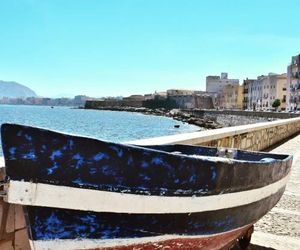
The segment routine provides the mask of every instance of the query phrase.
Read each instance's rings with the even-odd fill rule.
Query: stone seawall
[[[231,114],[214,114],[206,113],[206,111],[203,115],[203,119],[208,119],[214,121],[215,123],[220,125],[224,127],[237,126],[242,125],[253,124],[262,122],[266,122],[271,120],[276,120],[276,118],[261,117],[251,116],[229,115]]]
[[[138,145],[172,144],[201,145],[206,146],[235,148],[258,151],[266,149],[294,135],[300,132],[300,118],[292,118],[290,119],[278,120],[270,122],[266,122],[254,124],[237,126],[191,133],[168,136],[140,140],[129,142],[130,143]]]
[[[293,113],[279,112],[272,112],[254,111],[234,110],[204,110],[196,109],[192,110],[186,109],[185,112],[190,112],[196,115],[203,116],[204,114],[209,115],[209,114],[214,115],[221,115],[219,114],[228,115],[232,115],[250,117],[257,117],[268,118],[285,119],[299,117],[300,115],[300,114]]]
[[[252,124],[260,122],[273,121],[279,119],[286,119],[298,117],[300,116],[300,114],[291,113],[277,112],[259,112],[236,110],[196,110],[192,110],[186,109],[185,112],[195,116],[203,119],[207,119],[211,120],[220,125],[224,127],[233,126]]]

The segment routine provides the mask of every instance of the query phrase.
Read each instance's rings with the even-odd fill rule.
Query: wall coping
[[[300,116],[300,114],[296,113],[279,112],[271,111],[273,112],[259,111],[255,111],[235,110],[231,110],[223,109],[225,110],[207,109],[199,109],[193,110],[189,109],[185,109],[184,111],[190,113],[212,115],[218,115],[216,114],[225,115],[241,116],[252,117],[271,118],[286,119],[298,117]]]
[[[158,137],[146,139],[130,141],[126,143],[133,144],[142,146],[151,145],[174,144],[190,144],[194,145],[210,141],[241,134],[260,130],[288,124],[298,122],[300,122],[300,117],[296,117],[298,118],[293,118],[281,120],[251,124],[247,125],[243,125],[231,127],[219,128],[221,129],[208,130],[197,132],[188,133],[166,136]]]

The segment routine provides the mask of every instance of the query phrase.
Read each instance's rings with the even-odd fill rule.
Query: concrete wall
[[[237,148],[251,150],[263,150],[295,134],[300,132],[300,118],[293,118],[291,119],[279,120],[271,122],[231,127],[184,134],[154,138],[129,142],[130,143],[140,145],[167,144],[179,144],[200,145],[224,147]],[[25,250],[30,249],[28,239],[22,207],[18,205],[8,204],[4,202],[0,198],[0,249],[20,249]],[[0,179],[3,179],[5,175],[4,168],[0,168]],[[3,158],[0,158],[0,167],[4,165]]]

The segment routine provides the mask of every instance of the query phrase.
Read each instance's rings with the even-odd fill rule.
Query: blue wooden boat
[[[253,224],[269,211],[279,200],[283,193],[289,176],[293,156],[231,149],[222,149],[207,147],[179,145],[140,146],[120,144],[60,133],[38,128],[12,124],[4,124],[1,128],[2,141],[7,177],[6,192],[6,202],[24,205],[30,241],[32,249],[219,249],[228,248],[238,239],[246,239]]]

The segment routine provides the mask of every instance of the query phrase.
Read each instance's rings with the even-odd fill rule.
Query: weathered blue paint
[[[217,174],[215,167],[211,167],[211,181],[215,181],[216,180]]]
[[[30,238],[34,240],[73,239],[107,239],[130,238],[145,237],[162,235],[166,234],[187,235],[193,236],[198,235],[208,235],[220,233],[235,229],[242,226],[253,223],[267,212],[278,200],[284,191],[282,188],[275,194],[263,200],[239,207],[214,211],[188,214],[135,214],[113,213],[100,213],[40,207],[26,207],[28,217],[31,227],[31,233]]]
[[[108,159],[109,158],[106,154],[99,152],[101,153],[99,153],[94,156],[93,155],[93,160],[96,161],[100,161],[104,159]]]
[[[53,162],[56,158],[58,158],[62,156],[62,152],[59,150],[54,150],[51,155],[50,158]]]
[[[32,137],[30,135],[26,134],[24,135],[26,140],[30,142],[31,140],[32,142]]]
[[[42,182],[59,185],[90,188],[100,190],[149,195],[182,196],[200,196],[241,191],[261,187],[274,182],[287,175],[291,165],[286,163],[292,159],[284,155],[238,151],[230,161],[223,161],[216,157],[219,151],[215,148],[177,145],[154,146],[142,147],[110,143],[97,140],[58,133],[40,129],[17,125],[10,125],[6,124],[1,127],[4,154],[6,159],[7,173],[11,179]],[[198,155],[207,156],[199,159]],[[274,161],[264,159],[273,158]],[[257,176],[262,176],[258,181]]]
[[[36,161],[36,155],[34,151],[32,149],[30,152],[26,153],[24,153],[21,157],[24,159],[35,161]]]
[[[55,161],[52,166],[53,167],[48,167],[47,170],[48,175],[51,175],[53,172],[54,171],[59,168],[59,167]]]
[[[10,155],[14,155],[16,152],[16,147],[10,147],[9,150]]]

